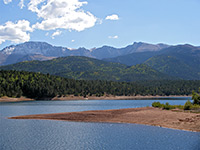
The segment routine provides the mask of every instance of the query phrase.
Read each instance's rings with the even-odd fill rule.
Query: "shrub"
[[[199,110],[200,112],[200,105],[194,104],[196,105],[192,105],[191,108],[193,110]]]
[[[152,108],[153,107],[161,108],[162,106],[163,105],[159,102],[153,102],[152,104]]]
[[[197,93],[193,91],[192,94],[193,104],[195,104],[200,105],[200,95]],[[200,89],[199,87],[199,91],[200,93]]]
[[[169,110],[170,108],[170,106],[168,102],[167,101],[163,108],[164,109]]]
[[[184,110],[191,110],[192,104],[189,99],[184,105]]]

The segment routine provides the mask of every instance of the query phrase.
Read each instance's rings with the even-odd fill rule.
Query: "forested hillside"
[[[190,45],[178,45],[180,46],[175,46],[167,48],[168,49],[163,50],[162,54],[153,57],[147,60],[145,63],[146,64],[151,67],[165,74],[176,77],[179,77],[183,79],[191,80],[193,79],[200,80],[200,49],[197,48]]]
[[[159,54],[160,52],[155,51],[157,52],[152,51],[154,52],[136,52],[126,55],[124,55],[112,58],[102,59],[105,61],[119,63],[124,64],[128,66],[130,66],[144,63],[146,61],[150,58]]]
[[[139,64],[146,64],[156,70],[165,74],[187,80],[200,80],[200,49],[191,45],[186,44],[184,45],[170,46],[170,47],[160,50],[162,51],[152,52],[146,52],[134,53],[127,55],[116,57],[114,58],[104,59],[105,61],[122,63],[129,66]]]
[[[4,96],[15,97],[25,96],[29,98],[41,99],[46,98],[52,98],[56,96],[65,96],[69,95],[82,96],[86,97],[87,96],[102,96],[106,94],[113,95],[117,95],[119,96],[124,95],[124,96],[133,95],[131,96],[140,95],[188,95],[192,93],[192,90],[198,91],[198,89],[200,86],[200,81],[185,81],[181,80],[177,81],[154,81],[132,82],[124,82],[102,81],[98,80],[94,81],[90,80],[90,81],[81,80],[67,79],[62,77],[40,74],[42,73],[34,73],[22,71],[0,71],[0,97]]]
[[[100,60],[95,59],[86,57],[74,56],[69,56],[67,57],[63,57],[47,61],[37,61],[23,62],[11,65],[5,66],[0,67],[0,70],[19,70],[35,72],[48,73],[52,75],[56,75],[58,76],[82,80],[101,80],[122,81],[128,81],[151,80],[158,80],[173,79],[173,78],[159,72],[144,64],[129,67],[125,65],[118,63],[107,62]]]

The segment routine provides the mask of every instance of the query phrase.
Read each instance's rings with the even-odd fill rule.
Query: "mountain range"
[[[138,43],[136,42],[124,48],[116,48],[108,46],[104,46],[99,48],[87,49],[82,47],[77,49],[73,49],[64,47],[53,46],[45,42],[27,42],[20,44],[16,45],[12,45],[5,48],[0,51],[0,65],[5,65],[12,64],[23,61],[38,60],[47,60],[59,57],[72,56],[84,56],[99,59],[110,58],[124,55],[133,53],[134,52],[156,51],[159,51],[164,48],[168,47],[168,45],[162,44],[158,44],[156,45],[139,42]]]
[[[10,70],[22,70],[46,73],[75,79],[100,80],[128,81],[145,80],[177,79],[196,80],[200,80],[200,48],[189,44],[172,46],[164,44],[151,44],[139,42],[136,42],[124,48],[116,48],[108,46],[104,46],[99,48],[88,49],[82,48],[75,49],[53,46],[44,42],[27,42],[22,44],[14,45],[9,46],[0,51],[0,65],[2,65],[1,69]]]
[[[124,64],[130,66],[138,64],[145,64],[160,72],[171,76],[178,77],[189,80],[195,79],[200,80],[200,48],[192,46],[193,45],[184,44],[186,45],[182,45],[172,46],[168,47],[159,51],[148,52],[144,52],[138,53],[138,52],[126,55],[116,57],[107,59],[104,59],[104,61],[115,62]]]

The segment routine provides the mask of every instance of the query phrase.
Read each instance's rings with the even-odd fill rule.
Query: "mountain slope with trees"
[[[159,54],[158,52],[136,52],[129,54],[116,57],[112,58],[110,58],[102,59],[105,61],[119,63],[124,64],[128,66],[130,66],[144,63],[146,61],[150,58]]]
[[[163,50],[162,53],[162,54],[155,56],[145,61],[145,64],[165,74],[176,77],[179,77],[183,79],[187,79],[191,80],[193,79],[200,80],[200,49],[197,48],[190,45],[181,45],[179,46],[174,46]]]
[[[69,78],[85,80],[103,80],[122,81],[126,81],[149,80],[157,80],[172,79],[172,78],[157,71],[144,64],[129,67],[125,65],[118,63],[107,62],[100,60],[95,59],[86,57],[74,56],[70,56],[66,57],[63,57],[47,61],[37,61],[23,62],[11,65],[5,66],[0,67],[0,69],[5,70],[19,70],[35,72],[39,72],[47,74],[48,73],[52,75],[55,75]]]
[[[134,53],[127,55],[116,57],[114,58],[104,59],[105,61],[114,62],[118,62],[129,66],[139,64],[146,64],[151,67],[157,70],[158,71],[171,76],[178,77],[184,79],[188,79],[190,80],[195,79],[200,80],[200,49],[191,45],[186,44],[186,45],[171,46],[171,47],[166,48],[161,51],[153,52],[148,52]]]

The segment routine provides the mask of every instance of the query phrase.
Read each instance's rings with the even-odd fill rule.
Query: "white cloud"
[[[117,34],[116,36],[108,36],[108,38],[113,39],[118,39],[118,38]]]
[[[75,40],[71,40],[71,42],[75,42]]]
[[[32,32],[33,30],[30,26],[30,22],[26,20],[20,20],[16,23],[14,23],[10,21],[6,22],[5,25],[0,25],[0,45],[3,41],[4,42],[7,40],[17,43],[29,41],[30,37],[30,34],[26,32]]]
[[[94,15],[89,12],[85,12],[84,10],[80,9],[84,4],[87,4],[87,2],[79,2],[79,0],[31,0],[29,4],[28,5],[28,9],[36,13],[38,17],[44,19],[40,22],[38,22],[32,27],[34,28],[44,30],[66,29],[71,30],[82,31],[86,29],[94,26],[97,20],[97,19]]]
[[[7,4],[13,1],[11,0],[3,0],[4,2],[4,4]]]
[[[51,37],[53,38],[51,39],[54,39],[56,35],[57,37],[59,35],[63,32],[58,30],[54,32]]]
[[[54,37],[59,35],[62,33],[59,29],[65,29],[71,31],[73,30],[78,31],[82,31],[88,28],[90,28],[94,26],[99,23],[100,24],[103,22],[97,18],[91,13],[80,8],[84,5],[89,4],[85,1],[75,0],[29,0],[27,1],[23,0],[19,0],[19,4],[18,5],[21,9],[25,7],[32,12],[37,14],[38,18],[39,21],[32,25],[32,27],[30,26],[30,22],[25,20],[20,20],[15,23],[14,23],[10,21],[6,22],[4,25],[0,25],[0,44],[5,41],[8,40],[16,43],[28,41],[30,38],[30,32],[31,32],[35,29],[46,30],[46,31],[50,30],[54,30],[55,31],[51,36],[54,40]],[[4,3],[7,4],[12,2],[12,0],[3,0]],[[49,32],[44,35],[49,36]]]
[[[119,16],[115,14],[112,15],[108,16],[107,15],[106,20],[119,20]]]
[[[22,10],[23,8],[24,6],[25,8],[24,1],[25,0],[20,0],[19,6]]]

